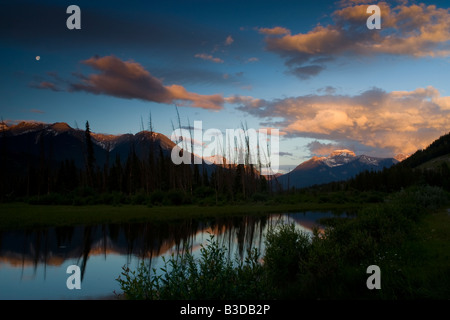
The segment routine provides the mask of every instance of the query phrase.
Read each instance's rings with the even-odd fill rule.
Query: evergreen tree
[[[86,121],[85,135],[86,155],[86,169],[87,173],[88,185],[92,187],[94,186],[94,171],[95,159],[94,150],[89,123],[90,122]]]

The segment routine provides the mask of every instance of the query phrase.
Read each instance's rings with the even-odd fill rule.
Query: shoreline
[[[184,205],[180,206],[158,206],[148,207],[144,205],[124,205],[120,206],[104,205],[73,206],[67,205],[32,205],[24,203],[6,203],[0,204],[0,230],[5,231],[41,227],[51,227],[100,224],[107,223],[162,222],[175,222],[185,219],[211,219],[225,217],[252,215],[261,215],[273,213],[283,213],[309,211],[335,211],[356,210],[365,205],[358,203],[337,204],[333,203],[311,203],[306,203],[267,205],[261,203],[257,204],[244,204],[217,206]]]

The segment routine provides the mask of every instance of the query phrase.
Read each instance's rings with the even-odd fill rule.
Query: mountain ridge
[[[356,155],[353,151],[345,149],[332,151],[328,157],[319,157],[315,156],[308,160],[301,163],[293,170],[287,173],[277,177],[278,185],[283,189],[308,187],[314,185],[349,179],[364,171],[369,170],[379,171],[386,167],[389,167],[399,162],[394,158],[385,158],[373,157],[365,155]]]
[[[0,129],[0,138],[5,138],[5,144],[9,154],[10,160],[16,163],[16,167],[22,166],[26,166],[25,163],[32,160],[35,161],[43,156],[57,162],[68,160],[74,160],[76,166],[80,168],[85,165],[84,155],[86,151],[84,146],[85,136],[85,131],[81,129],[73,128],[65,122],[45,123],[39,122],[27,122],[23,121],[19,123],[11,125],[3,125]],[[162,134],[154,132],[153,134],[147,131],[142,131],[135,134],[120,134],[116,135],[91,132],[91,138],[93,143],[95,159],[100,167],[104,165],[110,157],[112,159],[119,155],[122,162],[126,161],[132,148],[139,157],[148,155],[149,148],[161,149],[165,155],[169,154],[172,148],[175,144],[168,138]]]

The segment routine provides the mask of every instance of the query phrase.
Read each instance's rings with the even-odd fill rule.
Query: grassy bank
[[[75,206],[67,205],[32,205],[24,203],[12,203],[0,204],[0,230],[21,229],[36,227],[59,226],[88,225],[107,223],[119,223],[153,221],[168,221],[188,218],[202,219],[235,216],[250,214],[254,215],[262,214],[307,211],[336,210],[340,211],[347,210],[353,210],[361,206],[361,204],[315,203],[308,202],[306,203],[272,204],[248,204],[213,206],[185,205],[177,206],[156,206],[150,207],[143,205],[124,205],[120,206],[104,205]]]
[[[411,241],[404,247],[410,259],[403,267],[404,272],[409,280],[407,284],[411,290],[415,289],[420,297],[424,297],[434,299],[450,299],[450,208],[445,208],[425,216],[421,222],[414,228],[414,240]]]
[[[316,232],[312,238],[290,225],[283,225],[269,231],[266,241],[266,249],[262,261],[257,254],[250,254],[247,259],[236,266],[227,259],[226,249],[213,242],[203,249],[200,259],[195,259],[188,254],[180,257],[173,256],[166,264],[162,275],[156,276],[144,264],[135,271],[126,268],[118,280],[126,298],[135,299],[324,299],[450,299],[450,213],[448,207],[449,195],[440,188],[424,186],[411,188],[391,195],[381,204],[375,204],[361,208],[353,219],[334,219],[324,233]],[[370,290],[366,285],[368,278],[367,267],[375,264],[381,271],[380,282],[382,288]]]

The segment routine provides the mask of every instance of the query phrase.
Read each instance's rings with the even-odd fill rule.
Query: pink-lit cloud
[[[284,58],[290,72],[304,79],[318,74],[325,68],[326,62],[334,59],[338,56],[371,56],[379,54],[386,54],[413,57],[450,57],[450,13],[449,9],[438,8],[434,5],[416,4],[411,4],[407,1],[397,2],[380,2],[376,4],[381,8],[382,30],[376,32],[367,29],[366,22],[368,17],[366,1],[359,0],[357,1],[341,1],[342,6],[332,13],[333,23],[328,25],[318,25],[306,33],[294,33],[290,30],[283,27],[265,28],[258,29],[260,33],[265,35],[266,46],[267,50],[277,53]]]
[[[70,90],[75,91],[84,91],[96,94],[101,94],[128,99],[138,99],[146,101],[162,103],[177,103],[178,105],[208,109],[218,110],[223,108],[224,98],[219,94],[207,95],[203,95],[187,91],[182,85],[164,85],[161,80],[151,75],[143,66],[136,62],[132,61],[124,61],[114,56],[106,56],[104,57],[93,57],[82,62],[84,64],[99,72],[95,74],[91,74],[87,76],[79,75],[80,82],[70,84]]]

